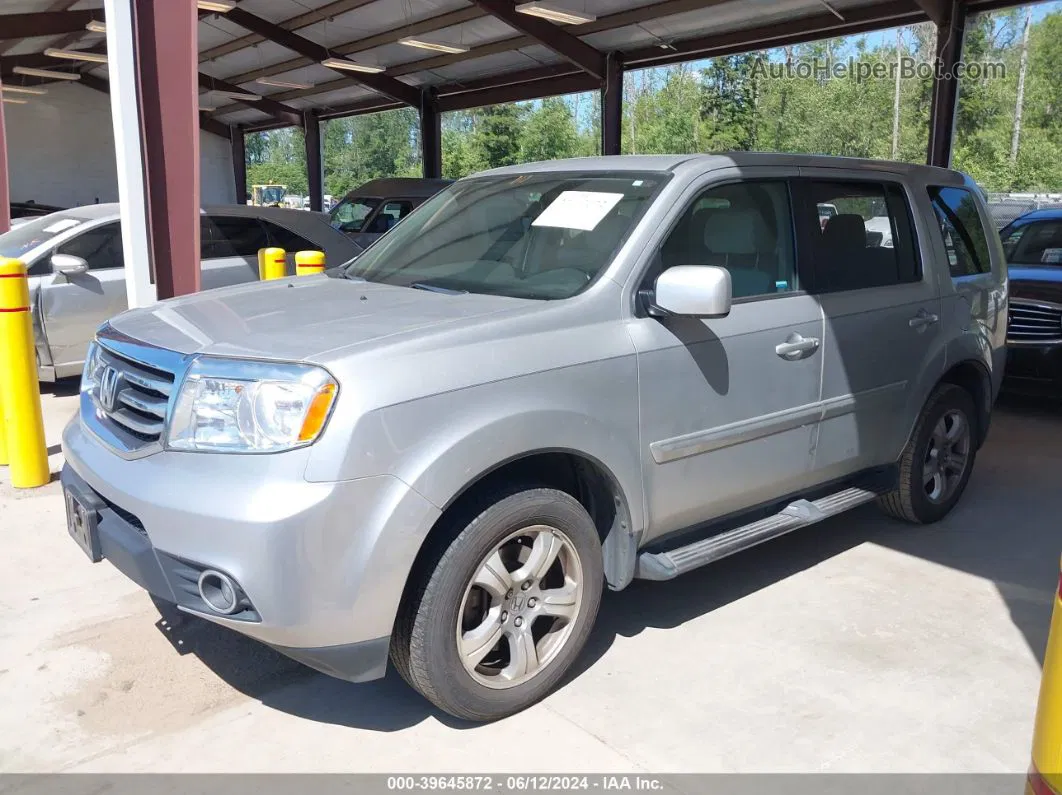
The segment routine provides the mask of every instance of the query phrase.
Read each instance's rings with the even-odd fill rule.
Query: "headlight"
[[[98,384],[98,378],[103,365],[102,357],[100,351],[100,345],[93,341],[89,346],[86,357],[83,373],[81,387],[82,391],[89,391],[94,386]]]
[[[331,411],[338,389],[336,382],[324,369],[312,365],[280,364],[201,358],[193,363],[183,381],[170,419],[167,445],[169,449],[253,453],[282,451],[310,444],[319,436]]]

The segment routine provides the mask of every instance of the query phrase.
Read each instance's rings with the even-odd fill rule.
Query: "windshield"
[[[1004,229],[1001,235],[1007,262],[1011,264],[1030,265],[1062,265],[1062,219],[1039,220]]]
[[[261,188],[261,200],[265,203],[278,204],[283,202],[285,197],[285,188],[282,186],[266,186]]]
[[[0,235],[0,257],[20,258],[39,246],[52,240],[65,231],[83,223],[83,219],[76,218],[61,214],[54,214],[33,219],[20,224],[4,234]]]
[[[373,198],[353,197],[344,200],[331,210],[330,217],[330,223],[334,228],[344,232],[361,232],[368,217],[374,208],[379,205],[380,199]]]
[[[393,285],[539,299],[563,299],[579,293],[602,271],[670,175],[658,173],[618,172],[562,173],[553,172],[475,178],[459,181],[425,203],[347,267],[348,275]]]

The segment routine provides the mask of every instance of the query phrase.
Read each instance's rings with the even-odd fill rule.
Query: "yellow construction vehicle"
[[[279,184],[252,185],[252,199],[251,204],[254,206],[271,206],[276,207],[283,206],[285,196],[287,192],[287,186]]]

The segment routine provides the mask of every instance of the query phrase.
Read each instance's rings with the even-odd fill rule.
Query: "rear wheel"
[[[879,499],[879,504],[886,513],[902,520],[920,524],[938,521],[952,509],[962,495],[971,474],[976,454],[977,423],[975,406],[972,397],[962,388],[952,384],[941,384],[933,393],[923,409],[912,435],[900,459],[899,485],[897,489]]]
[[[541,488],[503,495],[468,521],[445,548],[440,548],[425,565],[408,593],[392,644],[392,659],[405,680],[441,709],[460,718],[483,721],[504,717],[531,705],[549,693],[571,665],[586,642],[600,603],[603,580],[600,542],[594,524],[583,507],[567,493]]]

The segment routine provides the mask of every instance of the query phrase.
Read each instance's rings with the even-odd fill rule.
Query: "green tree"
[[[539,161],[572,157],[578,154],[579,138],[573,113],[571,106],[563,98],[556,97],[543,100],[540,106],[530,111],[521,127],[520,136],[520,157],[523,162]]]

